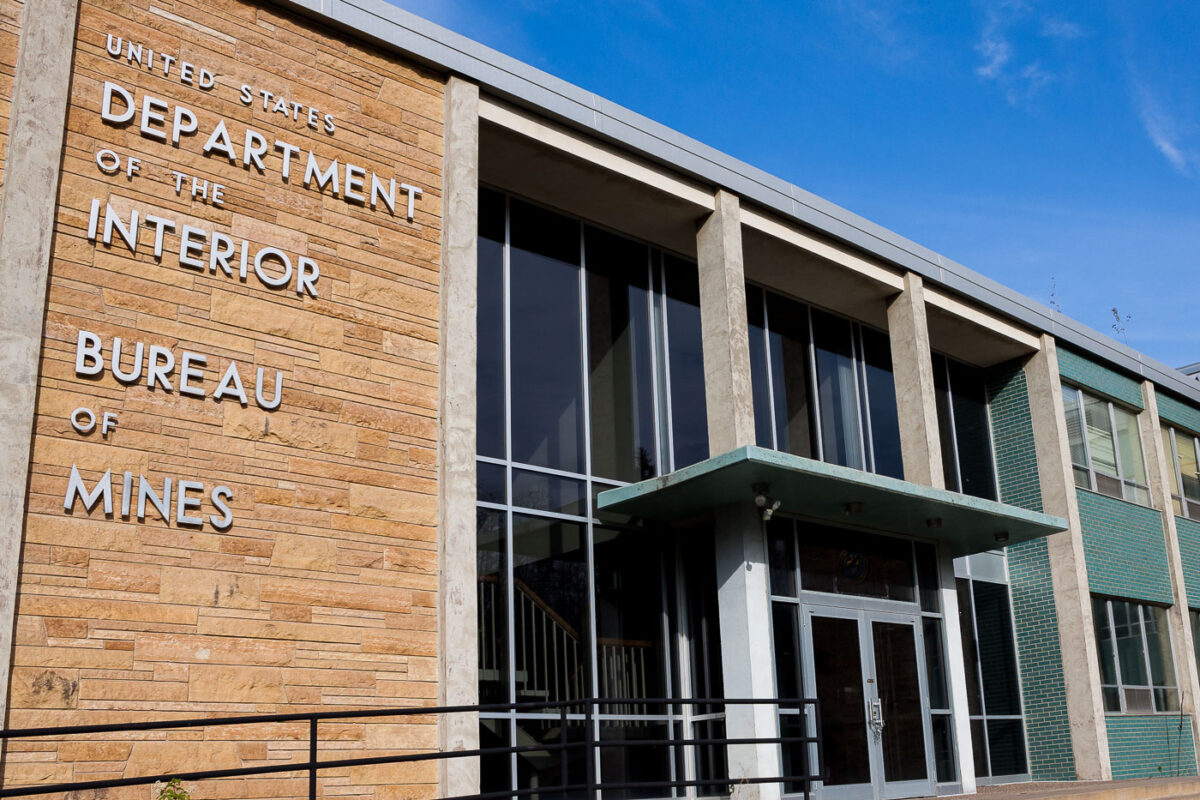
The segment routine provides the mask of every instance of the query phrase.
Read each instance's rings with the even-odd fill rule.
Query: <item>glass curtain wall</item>
[[[981,779],[1014,780],[1028,775],[1023,715],[1009,592],[1006,584],[960,577],[956,579],[969,711],[976,776]]]
[[[894,381],[887,334],[752,285],[747,285],[747,304],[757,444],[764,447],[899,478],[903,477]]]
[[[623,703],[598,706],[592,736],[600,740],[660,740],[723,735],[723,710],[651,703],[654,698],[721,696],[712,537],[705,529],[678,535],[630,527],[621,518],[601,518],[594,497],[602,490],[660,474],[708,456],[696,265],[511,196],[480,189],[478,325],[478,565],[480,703],[560,703],[589,698],[624,698]],[[647,747],[599,749],[594,765],[597,779],[614,782],[722,778],[725,767],[721,748]],[[548,746],[586,739],[584,705],[569,705],[565,730],[557,707],[481,714],[481,746]],[[560,751],[546,749],[483,759],[483,792],[585,782],[587,763],[582,748]],[[630,794],[613,790],[604,796],[622,799]]]
[[[998,499],[993,449],[984,376],[982,371],[935,353],[932,357],[945,484],[950,490],[987,499]]]
[[[1175,515],[1200,520],[1200,440],[1195,435],[1173,427],[1167,426],[1162,428],[1164,452],[1174,476],[1174,484],[1171,489]]]
[[[1092,605],[1102,682],[1102,692],[1106,711],[1116,713],[1176,713],[1180,710],[1166,608],[1092,595]]]

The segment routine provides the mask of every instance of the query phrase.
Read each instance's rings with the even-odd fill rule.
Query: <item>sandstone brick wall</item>
[[[316,709],[428,705],[436,699],[436,408],[443,78],[264,4],[227,0],[82,0],[50,287],[20,585],[9,723],[14,727]],[[2,763],[6,785],[271,763],[307,757],[304,725],[15,742]],[[95,196],[126,213],[132,206],[312,258],[320,264],[319,299],[178,266],[178,262],[86,240],[89,204]],[[410,224],[399,195],[395,217],[278,178],[279,153],[268,154],[266,175],[199,152],[218,116],[229,120],[236,145],[243,124],[312,150],[326,163],[336,156],[425,189]],[[235,521],[228,531],[166,523],[151,511],[143,522],[94,510],[64,513],[63,500],[72,463],[90,487],[110,468],[117,484],[127,468],[155,480],[188,478],[232,487]],[[205,354],[204,400],[117,381],[109,372],[88,380],[74,374],[74,345],[80,328],[111,337]],[[195,108],[202,134],[177,149],[102,122],[98,113],[105,79]],[[434,747],[432,719],[411,723],[323,725],[323,759]],[[322,779],[322,795],[403,797],[431,795],[435,766],[354,768]],[[105,54],[109,32],[212,69],[220,86],[205,93]],[[331,136],[237,100],[241,83],[270,90],[335,115],[338,130]],[[303,795],[306,777],[298,775],[193,786],[199,798]],[[223,209],[175,195],[170,169],[187,171],[228,186]],[[73,431],[67,416],[79,406],[118,414],[118,428],[106,439]],[[251,385],[257,366],[284,374],[282,405],[272,412],[256,406]],[[230,360],[239,362],[251,397],[248,407],[210,396]],[[141,177],[104,176],[92,160],[101,147],[143,158]],[[0,89],[11,85],[11,22],[19,3],[0,0]],[[110,795],[149,797],[146,787]]]
[[[0,194],[3,190],[4,168],[6,161],[9,123],[14,85],[14,78],[23,3],[21,0],[0,0]]]

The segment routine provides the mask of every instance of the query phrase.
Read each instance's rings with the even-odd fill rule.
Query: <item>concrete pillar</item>
[[[719,509],[715,519],[716,562],[722,662],[725,697],[733,698],[775,698],[766,544],[760,514],[749,496],[745,504]],[[728,749],[728,774],[734,786],[733,800],[778,800],[782,789],[777,783],[737,785],[738,778],[779,776],[781,767],[779,746],[772,744],[759,745],[731,745]],[[773,705],[727,706],[726,728],[729,738],[773,738],[778,736],[777,708]]]
[[[701,226],[697,238],[699,281],[708,427],[710,454],[717,455],[755,442],[754,420],[739,201],[737,197],[720,189],[715,196],[715,210]]]
[[[472,705],[478,702],[478,640],[476,550],[476,459],[477,255],[479,160],[479,87],[454,76],[450,78],[445,91],[444,147],[443,254],[440,289],[438,478],[439,488],[439,703],[443,705]],[[479,792],[479,763],[476,757],[441,761],[440,796],[468,795]],[[474,714],[446,715],[439,722],[439,746],[442,751],[475,749],[479,746],[478,716]]]
[[[1047,541],[1057,617],[1068,714],[1077,778],[1087,780],[1108,780],[1112,778],[1100,682],[1100,676],[1077,498],[1072,469],[1055,339],[1044,333],[1040,339],[1040,349],[1025,366],[1043,506],[1044,512],[1068,519],[1069,530],[1048,537]]]
[[[901,446],[905,480],[936,488],[945,488],[931,351],[922,278],[911,271],[904,276],[904,290],[888,304],[888,320],[898,417],[903,423],[901,427]],[[961,632],[958,625],[958,606],[952,555],[939,546],[940,602],[945,622],[947,677],[954,724],[954,736],[958,753],[959,775],[963,792],[974,792],[976,786]]]
[[[7,704],[30,455],[50,259],[61,162],[78,4],[77,0],[25,0],[11,108],[3,195],[0,199],[0,282],[7,296],[0,318],[0,428],[5,432],[0,439],[0,728],[7,720]]]
[[[905,480],[927,486],[945,488],[933,372],[922,277],[909,271],[904,277],[904,290],[889,302],[888,311],[889,335],[895,384],[898,416],[903,422],[900,428],[902,458]]]
[[[1152,505],[1162,511],[1167,554],[1174,595],[1174,604],[1168,611],[1172,647],[1182,713],[1190,715],[1194,741],[1200,741],[1200,719],[1197,714],[1200,695],[1200,675],[1194,655],[1193,638],[1188,611],[1188,602],[1171,493],[1176,481],[1173,457],[1163,444],[1154,383],[1146,381],[1141,384],[1144,410],[1138,415],[1139,427],[1147,462],[1147,473]]]
[[[739,205],[737,197],[721,189],[716,195],[715,211],[703,224],[697,235],[701,313],[710,452],[714,456],[754,442],[753,400],[750,367]],[[745,503],[720,509],[715,518],[716,563],[724,690],[726,698],[775,698],[766,544],[760,516],[748,486]],[[779,776],[780,762],[778,745],[736,745],[728,747],[729,775],[735,785],[735,797],[746,800],[777,800],[782,788],[774,784],[736,785],[737,778]],[[728,706],[726,727],[729,738],[771,738],[779,736],[775,706]]]

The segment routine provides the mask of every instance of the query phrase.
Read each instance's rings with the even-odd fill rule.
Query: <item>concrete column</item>
[[[1100,680],[1100,676],[1077,498],[1072,469],[1055,341],[1051,335],[1042,334],[1039,350],[1025,366],[1044,512],[1068,519],[1070,530],[1050,536],[1047,541],[1057,617],[1068,714],[1077,778],[1087,780],[1108,780],[1112,778]]]
[[[472,705],[478,702],[478,641],[476,551],[476,438],[477,264],[479,157],[479,87],[454,76],[450,78],[445,90],[443,240],[440,294],[438,476],[439,480],[439,703],[445,705]],[[468,795],[479,792],[479,759],[459,758],[441,761],[440,796]],[[478,749],[479,735],[477,714],[445,715],[439,723],[439,747],[444,751]]]
[[[6,433],[0,439],[0,727],[5,725],[30,456],[50,260],[59,183],[78,0],[25,0],[12,100],[3,195],[0,199],[0,282],[7,296],[0,319],[0,428]]]
[[[737,196],[720,189],[715,196],[715,210],[702,225],[697,236],[698,265],[708,427],[711,455],[717,455],[755,442],[753,407],[739,201]]]
[[[719,509],[715,520],[716,561],[722,664],[725,696],[732,698],[775,698],[766,544],[759,512],[748,497],[745,504]],[[778,800],[782,790],[778,784],[737,784],[738,778],[779,776],[781,767],[779,746],[772,744],[762,745],[731,745],[728,749],[728,764],[734,800]],[[729,738],[773,738],[779,736],[776,706],[766,705],[727,706],[726,730]]]
[[[933,372],[922,277],[909,271],[904,277],[904,290],[889,302],[888,311],[889,336],[896,393],[898,417],[904,422],[900,427],[902,457],[905,480],[927,486],[945,488]]]
[[[750,367],[739,202],[737,197],[721,189],[716,195],[715,210],[700,228],[697,239],[703,346],[710,453],[714,456],[754,442],[753,400]],[[766,545],[760,516],[748,486],[744,504],[719,509],[715,518],[716,565],[724,690],[726,698],[775,698]],[[780,760],[778,745],[736,745],[728,747],[729,775],[735,784],[734,795],[741,800],[778,800],[782,788],[775,784],[736,785],[737,778],[779,776]],[[726,727],[729,738],[771,738],[779,736],[776,709],[773,705],[728,707]]]
[[[1200,675],[1194,655],[1193,638],[1188,611],[1188,602],[1171,493],[1176,481],[1173,458],[1162,441],[1155,388],[1152,382],[1146,381],[1141,384],[1144,410],[1138,415],[1140,432],[1147,461],[1147,472],[1152,504],[1162,511],[1167,554],[1174,595],[1174,604],[1168,611],[1173,654],[1182,712],[1191,716],[1194,741],[1200,741],[1200,719],[1197,714],[1200,695]]]

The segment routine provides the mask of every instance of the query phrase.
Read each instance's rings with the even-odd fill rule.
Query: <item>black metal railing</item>
[[[540,800],[563,800],[568,797],[597,798],[596,792],[640,790],[642,796],[672,797],[691,787],[728,787],[747,784],[778,784],[789,793],[809,798],[813,783],[822,779],[824,768],[819,706],[815,699],[738,699],[598,698],[459,706],[342,710],[0,730],[0,743],[39,737],[56,738],[95,734],[294,722],[308,722],[308,761],[274,764],[49,784],[5,787],[0,771],[0,799],[154,784],[174,779],[191,781],[307,772],[309,800],[317,800],[318,773],[332,769],[529,753],[560,753],[560,784],[456,796],[442,800],[495,800],[537,795]],[[543,718],[556,712],[561,725],[558,742],[446,751],[318,760],[321,721],[391,717],[444,716],[454,714],[504,714],[513,712],[536,713]],[[606,741],[596,738],[595,721],[628,721],[607,717],[598,708],[633,703],[666,708],[688,706],[725,707],[765,705],[803,715],[811,707],[814,735],[747,738],[710,737]],[[790,758],[780,759],[780,764],[799,761],[802,774],[746,777],[714,776],[691,780],[607,781],[596,775],[597,752],[613,748],[666,747],[720,747],[770,745],[784,749],[799,747]],[[569,754],[584,749],[585,780],[572,782],[568,769]],[[581,741],[568,741],[568,722],[583,722],[586,737]]]

